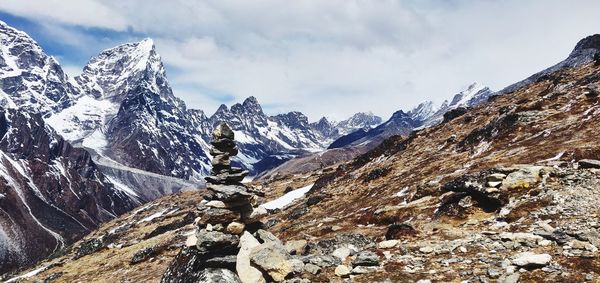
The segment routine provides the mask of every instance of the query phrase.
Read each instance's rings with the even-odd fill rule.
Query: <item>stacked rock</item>
[[[211,163],[213,167],[211,171],[212,175],[205,178],[210,185],[218,184],[229,185],[241,185],[241,182],[248,173],[249,172],[236,167],[231,167],[231,157],[237,155],[238,151],[237,147],[234,141],[234,133],[226,123],[222,122],[215,127],[212,133],[213,140],[211,143],[213,147],[210,149],[210,155],[214,157]]]
[[[239,277],[235,274],[236,268],[237,256],[240,250],[240,236],[247,231],[254,233],[262,227],[262,223],[256,219],[262,214],[264,209],[254,209],[252,205],[257,203],[257,196],[241,182],[248,172],[239,168],[231,167],[231,158],[239,152],[234,141],[234,133],[226,123],[219,123],[212,132],[212,147],[209,154],[213,155],[211,176],[206,177],[208,193],[199,208],[200,217],[196,221],[196,233],[188,238],[186,245],[172,263],[163,277],[162,282],[196,282],[201,278],[214,278]],[[239,282],[238,279],[230,279],[222,282]],[[208,279],[201,282],[214,282]],[[223,280],[215,280],[219,282]]]
[[[212,146],[210,153],[213,157],[211,175],[205,178],[207,182],[207,188],[210,194],[205,197],[209,202],[205,205],[212,208],[229,210],[235,213],[239,213],[240,219],[245,225],[249,221],[249,217],[253,211],[253,206],[256,202],[256,195],[240,182],[248,175],[248,171],[244,170],[240,168],[231,166],[231,158],[237,154],[238,150],[234,141],[234,133],[226,123],[222,122],[215,127],[212,133]]]

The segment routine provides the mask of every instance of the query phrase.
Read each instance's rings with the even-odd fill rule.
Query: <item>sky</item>
[[[89,59],[103,50],[123,43],[139,41],[147,37],[152,38],[166,68],[174,93],[183,99],[190,108],[202,109],[210,115],[222,104],[230,105],[255,95],[267,114],[278,114],[294,110],[304,112],[312,122],[324,116],[337,120],[344,119],[357,112],[371,112],[386,118],[399,109],[407,110],[428,99],[439,104],[476,81],[497,91],[566,58],[579,39],[600,32],[600,1],[509,0],[501,1],[421,0],[417,1],[373,0],[196,0],[128,0],[1,0],[0,5],[0,19],[32,36],[48,54],[56,57],[68,74],[77,75]]]

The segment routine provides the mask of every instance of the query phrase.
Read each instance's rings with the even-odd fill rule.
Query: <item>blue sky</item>
[[[119,0],[1,0],[0,5],[0,19],[28,33],[51,55],[55,56],[69,74],[78,74],[89,58],[110,47],[151,37],[167,69],[167,74],[176,95],[183,98],[190,107],[204,109],[209,115],[222,103],[240,102],[250,95],[256,96],[269,115],[299,109],[313,121],[325,116],[340,120],[358,111],[371,111],[386,118],[395,110],[411,108],[423,100],[431,100],[439,104],[475,81],[497,90],[564,59],[579,39],[600,31],[599,1],[560,1],[556,0],[522,1],[475,1],[329,0],[277,1],[205,0],[199,1]]]

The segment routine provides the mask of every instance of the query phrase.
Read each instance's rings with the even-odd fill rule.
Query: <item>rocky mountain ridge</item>
[[[402,110],[396,112],[385,122],[372,129],[353,132],[342,137],[332,143],[329,147],[330,149],[350,146],[367,145],[367,148],[371,148],[392,135],[408,135],[414,130],[433,126],[442,122],[444,115],[449,112],[458,108],[463,108],[474,107],[484,102],[494,94],[490,89],[475,82],[459,93],[454,95],[451,101],[444,101],[439,107],[435,107],[432,101],[428,101],[421,103],[414,108],[406,112]]]
[[[15,29],[0,20],[0,107],[21,107],[28,111],[38,112],[44,115],[61,110],[71,105],[72,101],[80,95],[77,84],[65,74],[56,60],[44,53],[40,46],[24,32]]]

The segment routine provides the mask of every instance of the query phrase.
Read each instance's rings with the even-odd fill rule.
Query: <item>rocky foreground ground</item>
[[[526,190],[527,193],[510,198],[509,204],[495,212],[497,203],[489,202],[470,192],[455,192],[450,189],[439,197],[423,196],[411,201],[378,208],[372,217],[381,219],[372,224],[357,224],[353,229],[335,217],[315,219],[327,236],[309,232],[290,235],[278,229],[271,228],[280,239],[264,230],[255,231],[255,235],[262,243],[273,241],[285,252],[274,263],[286,282],[326,282],[333,281],[370,282],[412,282],[420,280],[436,282],[593,282],[599,280],[600,260],[597,248],[600,244],[600,161],[583,161],[573,164],[551,160],[543,165],[529,165],[501,168],[459,178],[452,185],[466,184],[475,191],[496,193],[505,190]],[[103,226],[100,230],[79,242],[63,255],[40,264],[36,274],[16,280],[26,282],[158,282],[197,226],[207,203],[199,193],[187,192],[161,199]],[[400,211],[410,211],[415,219],[387,224],[382,219],[396,215]],[[272,213],[264,219],[267,224],[279,226],[292,220],[293,213],[283,219]],[[456,194],[467,194],[459,202],[452,202]],[[295,205],[303,205],[313,198],[306,196]],[[394,196],[402,200],[403,192]],[[481,208],[480,204],[484,202],[490,206]],[[214,227],[222,231],[226,227]]]

